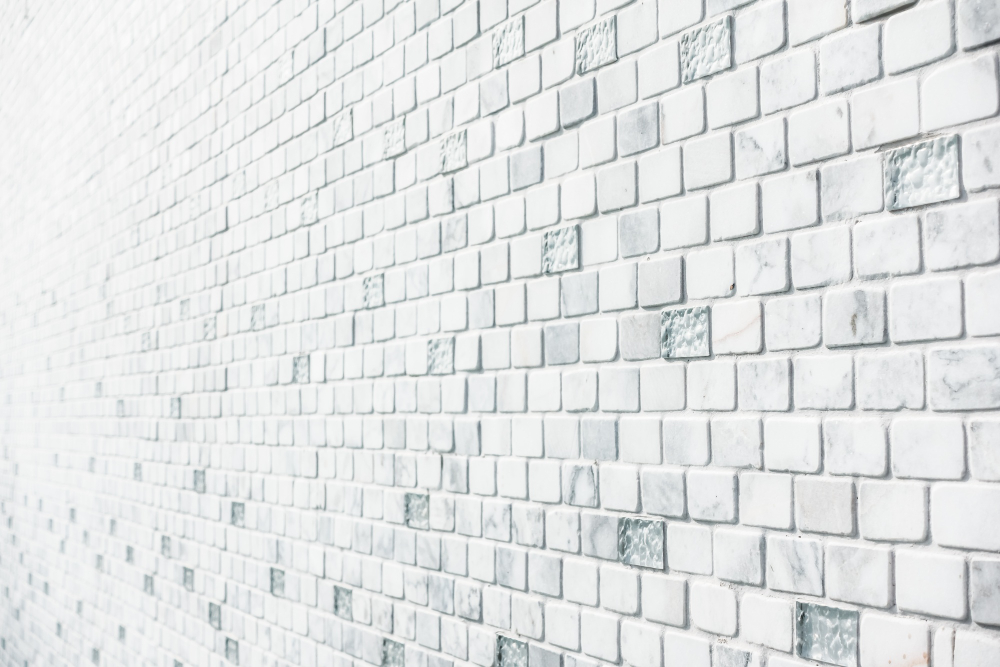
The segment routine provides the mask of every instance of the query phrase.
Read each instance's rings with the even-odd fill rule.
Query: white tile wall
[[[806,667],[994,667],[1000,664],[1000,211],[1000,0],[149,0],[24,2],[0,8],[0,665],[400,667]]]

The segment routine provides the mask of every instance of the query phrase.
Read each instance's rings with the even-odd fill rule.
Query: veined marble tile
[[[304,384],[310,382],[310,376],[309,355],[294,356],[293,363],[293,383],[298,384]]]
[[[528,667],[528,646],[526,642],[521,641],[502,635],[498,635],[497,640],[497,652],[496,661],[497,667]]]
[[[959,173],[958,135],[949,135],[899,148],[888,152],[885,159],[885,187],[886,205],[889,210],[897,210],[956,199],[960,196]]]
[[[454,337],[444,337],[442,338],[431,339],[428,343],[428,374],[433,375],[441,375],[452,374],[454,371]]]
[[[213,340],[216,338],[217,328],[216,316],[210,316],[205,319],[203,323],[203,339],[207,341]]]
[[[334,612],[336,616],[349,621],[353,620],[352,603],[352,593],[351,589],[338,586],[334,586]]]
[[[548,274],[561,272],[579,268],[579,227],[574,225],[545,232],[543,236],[542,259],[542,266],[543,272]]]
[[[425,494],[411,493],[405,494],[405,515],[406,525],[410,527],[425,530],[429,529],[429,496]]]
[[[384,305],[384,274],[381,273],[367,276],[363,280],[363,292],[364,308],[369,309],[380,307]]]
[[[251,330],[256,331],[264,330],[265,324],[265,307],[262,303],[258,305],[254,305],[251,310]]]
[[[204,470],[194,470],[193,483],[194,488],[197,493],[206,493],[206,479]]]
[[[440,144],[442,172],[446,173],[458,170],[467,166],[467,139],[466,130],[460,130],[452,133],[442,138]]]
[[[739,649],[716,643],[713,647],[713,667],[760,667],[759,653]]]
[[[616,16],[612,15],[604,18],[584,28],[580,29],[576,36],[575,44],[577,74],[583,74],[610,63],[617,61],[617,27]]]
[[[618,519],[618,553],[619,561],[625,564],[657,569],[664,569],[664,525],[663,521],[627,517],[623,517]]]
[[[796,602],[796,616],[797,654],[803,658],[846,667],[857,667],[858,624],[859,612],[801,602]]]
[[[400,155],[405,152],[405,117],[391,122],[384,127],[383,144],[383,154],[384,158],[390,158]]]
[[[353,139],[353,125],[352,110],[348,109],[337,116],[333,120],[333,131],[334,145],[339,146],[344,144]]]
[[[732,42],[731,17],[727,15],[717,20],[682,34],[680,41],[681,64],[683,81],[687,83],[730,68],[732,64]]]
[[[666,358],[681,358],[706,357],[710,355],[710,336],[709,323],[710,307],[705,306],[665,310],[661,314],[661,357]]]
[[[500,26],[494,32],[492,38],[492,50],[494,67],[499,68],[525,54],[524,33],[524,15],[522,14]]]
[[[383,638],[382,645],[381,667],[404,667],[405,663],[405,651],[404,644],[387,638]]]

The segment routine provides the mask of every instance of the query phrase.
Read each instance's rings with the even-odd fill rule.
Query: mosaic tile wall
[[[1000,657],[1000,0],[13,0],[0,4],[0,666],[303,667],[998,667]]]

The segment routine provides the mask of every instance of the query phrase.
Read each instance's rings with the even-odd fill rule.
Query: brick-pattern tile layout
[[[207,667],[1000,667],[1000,0],[20,0],[0,3],[0,666]]]

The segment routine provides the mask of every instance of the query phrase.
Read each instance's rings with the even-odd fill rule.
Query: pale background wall
[[[595,0],[262,0],[214,2],[16,0],[3,4],[0,26],[0,664],[379,666],[594,667],[600,662],[648,667],[790,667],[819,661],[851,667],[994,667],[1000,663],[1000,246],[999,2],[988,0]]]

